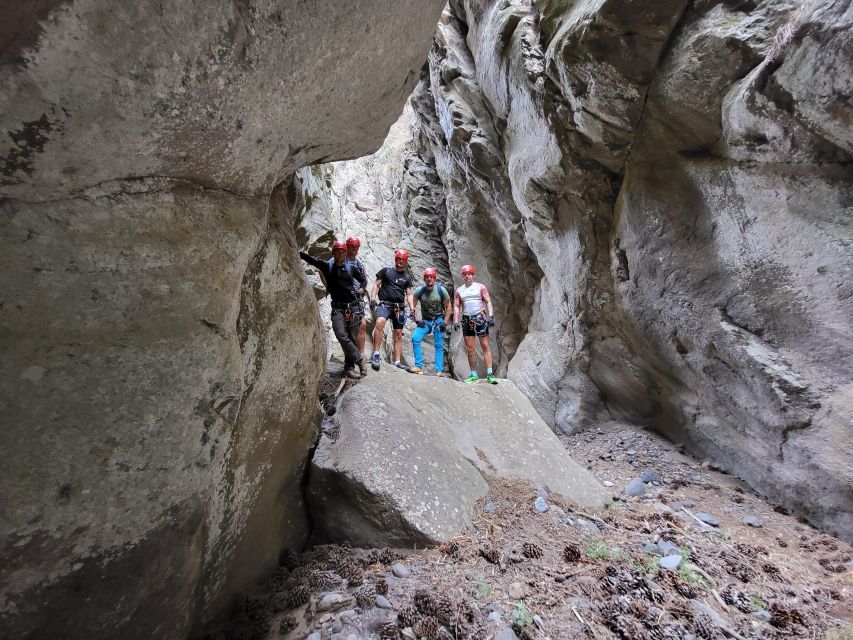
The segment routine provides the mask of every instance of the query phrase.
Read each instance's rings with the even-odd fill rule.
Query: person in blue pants
[[[443,370],[444,358],[444,337],[451,316],[450,293],[441,285],[436,283],[437,272],[435,268],[426,268],[423,275],[425,283],[414,292],[415,310],[420,303],[421,319],[416,321],[417,327],[414,332],[412,338],[415,366],[410,368],[411,373],[422,374],[424,364],[421,343],[424,338],[431,333],[434,337],[435,351],[435,366],[436,376],[441,377],[445,375]]]

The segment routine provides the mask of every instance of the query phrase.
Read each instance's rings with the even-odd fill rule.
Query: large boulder
[[[0,392],[4,422],[0,442],[6,472],[0,490],[0,637],[181,638],[273,565],[282,545],[301,546],[308,534],[300,483],[316,432],[316,389],[323,367],[323,330],[297,256],[289,196],[275,186],[300,167],[320,160],[359,156],[377,148],[417,77],[442,3],[435,0],[396,3],[368,0],[353,7],[329,1],[192,0],[180,3],[68,0],[4,10],[0,70]]]
[[[610,499],[605,489],[584,469],[575,463],[526,398],[511,381],[503,380],[497,385],[466,385],[455,380],[413,375],[394,369],[383,368],[346,392],[340,399],[334,418],[338,425],[335,438],[323,435],[310,465],[307,495],[317,538],[366,545],[408,546],[435,543],[455,534],[471,519],[474,502],[488,491],[490,478],[517,478],[541,485],[587,509],[600,509]]]

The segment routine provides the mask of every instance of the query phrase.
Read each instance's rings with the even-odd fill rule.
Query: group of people
[[[422,342],[429,334],[433,335],[435,347],[435,375],[444,377],[444,338],[449,326],[463,333],[470,370],[466,383],[479,382],[475,341],[479,341],[487,369],[487,382],[498,384],[492,368],[492,357],[489,344],[489,328],[495,325],[492,302],[487,287],[474,281],[475,271],[472,265],[464,265],[461,270],[464,283],[454,291],[452,311],[448,289],[436,282],[438,272],[432,267],[423,270],[424,284],[413,290],[414,284],[408,270],[409,252],[399,248],[395,253],[394,266],[379,269],[369,296],[369,306],[376,320],[373,336],[374,351],[371,358],[371,367],[379,371],[381,364],[379,349],[389,318],[393,332],[392,349],[393,365],[413,373],[422,374],[424,368]],[[363,299],[368,285],[366,270],[358,255],[361,243],[359,239],[351,236],[344,242],[337,240],[332,245],[332,259],[324,260],[300,251],[300,258],[318,269],[331,299],[331,321],[334,333],[344,352],[346,376],[357,379],[368,374],[364,352],[366,321]],[[402,333],[408,319],[417,325],[412,337],[415,364],[412,368],[402,364]],[[420,319],[416,316],[420,304]]]

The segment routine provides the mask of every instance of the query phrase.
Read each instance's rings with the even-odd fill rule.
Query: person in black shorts
[[[358,292],[360,287],[354,265],[346,260],[347,247],[343,241],[335,241],[332,247],[333,260],[323,260],[302,252],[298,253],[301,259],[319,270],[331,299],[331,320],[334,333],[343,350],[345,359],[345,371],[347,376],[354,379],[360,378],[366,371],[363,354],[358,350],[357,343],[358,330],[363,314],[363,308]],[[354,367],[360,368],[361,374]]]
[[[412,291],[413,281],[406,271],[409,255],[406,250],[400,249],[395,252],[395,264],[393,268],[386,267],[377,272],[375,281],[370,297],[370,307],[376,314],[376,325],[373,335],[374,350],[370,364],[374,370],[379,370],[381,359],[378,348],[384,336],[385,325],[388,319],[392,320],[393,336],[393,353],[394,365],[401,368],[407,368],[401,364],[402,346],[402,331],[407,319],[407,309],[414,319],[415,306]]]

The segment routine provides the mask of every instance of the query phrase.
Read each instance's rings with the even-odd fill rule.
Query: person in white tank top
[[[476,370],[477,360],[475,348],[475,337],[478,338],[487,370],[487,382],[497,385],[497,380],[493,373],[492,364],[492,358],[489,341],[489,327],[494,326],[493,308],[491,298],[485,285],[474,282],[475,269],[470,265],[464,265],[461,270],[464,281],[463,285],[457,288],[454,294],[454,330],[462,329],[471,375],[463,382],[472,383],[480,381]]]

